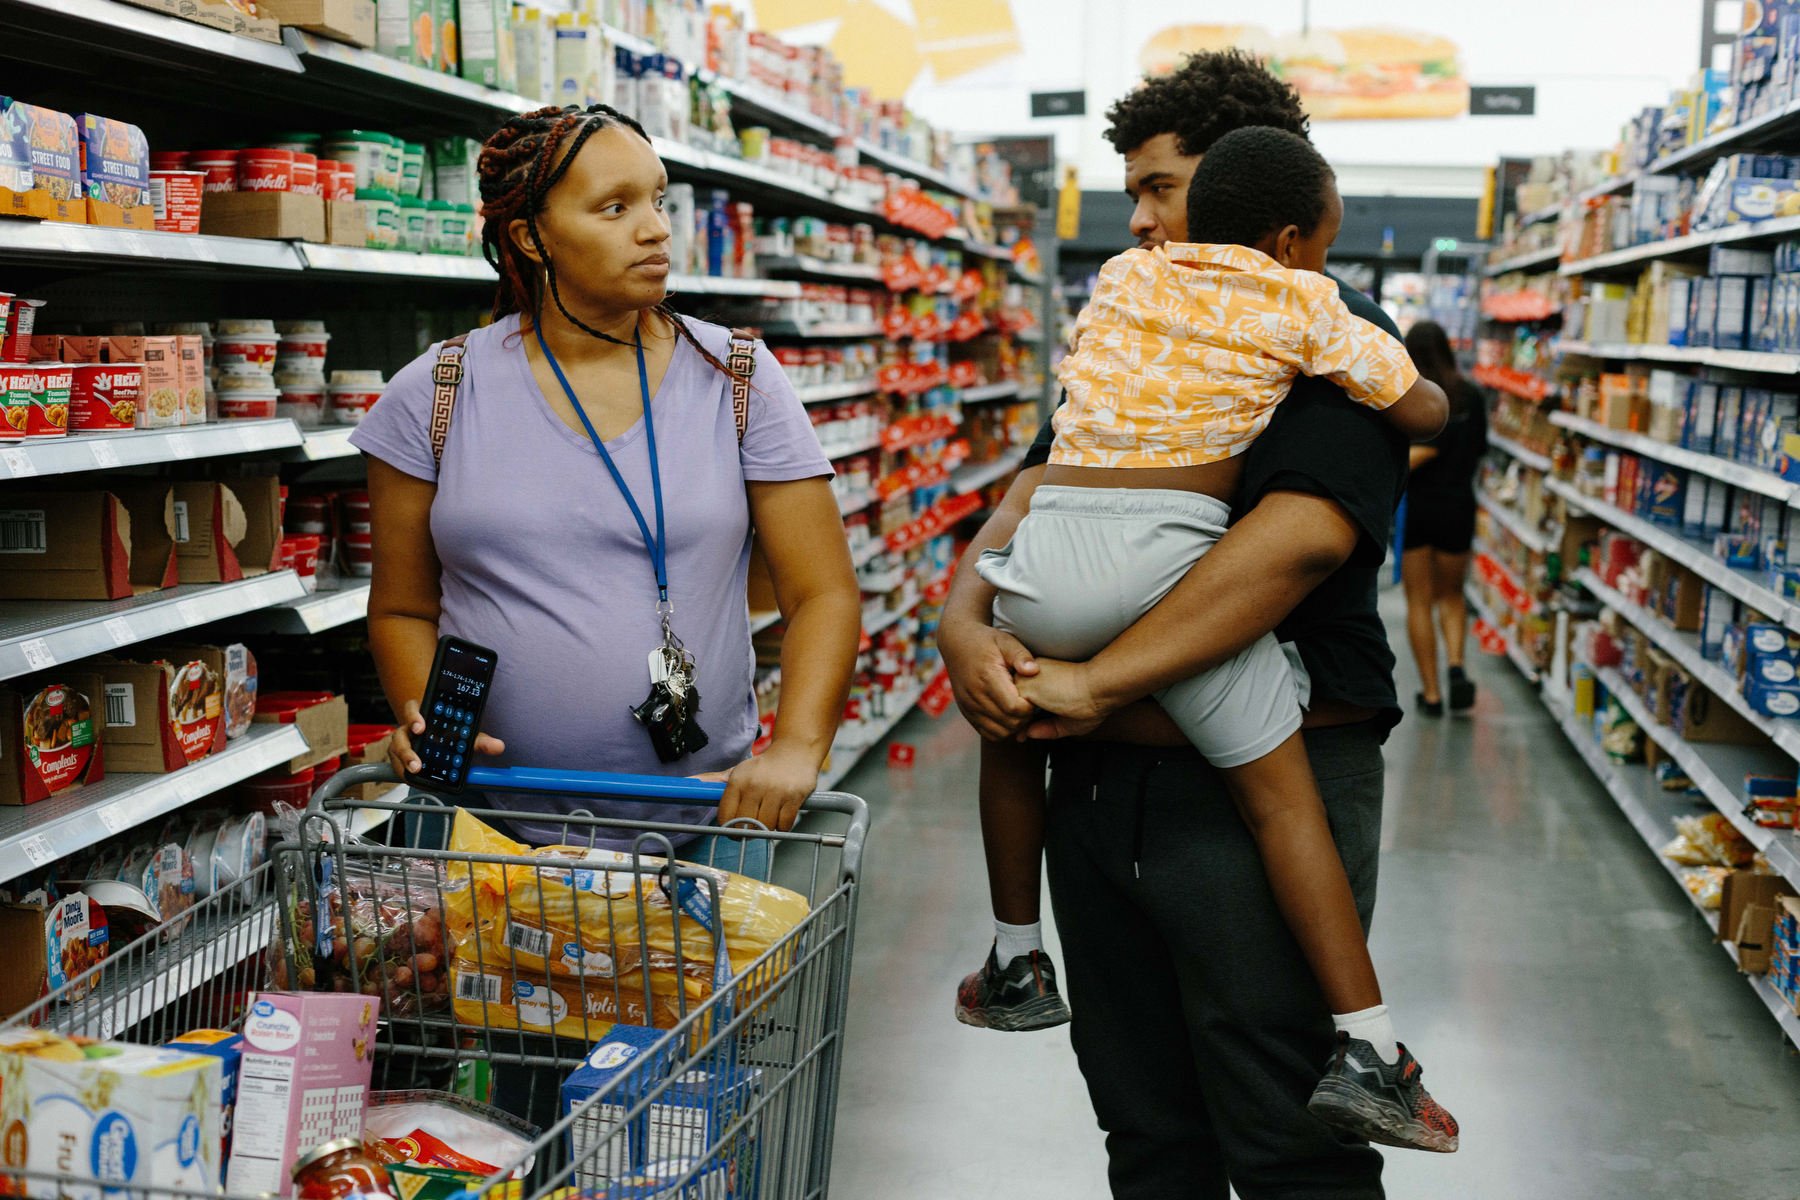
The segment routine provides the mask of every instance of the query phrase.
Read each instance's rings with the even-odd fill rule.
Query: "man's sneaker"
[[[1422,1085],[1422,1069],[1403,1044],[1396,1064],[1383,1063],[1370,1043],[1339,1031],[1337,1050],[1326,1073],[1310,1099],[1308,1109],[1322,1120],[1382,1145],[1444,1153],[1455,1153],[1459,1144],[1459,1128],[1454,1118],[1426,1092]]]
[[[1039,950],[1013,959],[1003,971],[998,965],[993,949],[981,970],[966,977],[958,988],[955,1018],[965,1025],[1008,1032],[1042,1030],[1069,1022],[1071,1013],[1058,992],[1054,965],[1046,952]]]

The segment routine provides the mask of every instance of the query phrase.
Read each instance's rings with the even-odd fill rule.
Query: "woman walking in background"
[[[1416,702],[1426,716],[1441,716],[1445,708],[1438,663],[1438,636],[1441,631],[1448,670],[1449,709],[1460,712],[1474,706],[1475,686],[1463,670],[1467,615],[1463,591],[1475,523],[1474,476],[1487,446],[1486,397],[1461,374],[1445,330],[1436,323],[1420,320],[1406,336],[1405,344],[1420,374],[1442,388],[1449,400],[1451,414],[1443,430],[1430,442],[1413,446],[1403,540],[1402,577],[1407,604],[1408,634],[1422,686]]]

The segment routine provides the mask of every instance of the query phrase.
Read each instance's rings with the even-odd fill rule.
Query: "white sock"
[[[1399,1052],[1394,1029],[1387,1006],[1383,1004],[1348,1014],[1333,1014],[1334,1027],[1338,1030],[1348,1033],[1350,1037],[1369,1042],[1384,1061],[1391,1064],[1397,1061]]]
[[[1014,925],[995,920],[995,957],[998,965],[1002,970],[1016,958],[1025,956],[1035,950],[1043,950],[1041,921],[1026,925]]]

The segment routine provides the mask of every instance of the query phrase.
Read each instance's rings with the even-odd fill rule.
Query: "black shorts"
[[[1446,554],[1463,554],[1470,552],[1475,523],[1475,506],[1471,503],[1447,502],[1422,495],[1408,496],[1402,542],[1403,550],[1430,548]]]

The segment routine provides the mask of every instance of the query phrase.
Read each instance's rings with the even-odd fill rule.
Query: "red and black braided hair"
[[[567,173],[577,154],[595,133],[608,128],[623,128],[650,142],[644,128],[634,119],[608,105],[545,107],[511,117],[484,144],[477,165],[482,203],[484,256],[500,275],[492,310],[495,320],[517,312],[536,323],[541,321],[545,290],[564,318],[591,336],[621,345],[630,345],[583,322],[566,307],[560,296],[556,266],[544,243],[538,223],[553,188]],[[697,340],[683,319],[664,302],[651,309],[663,319],[716,370],[732,376],[730,369]],[[509,228],[514,220],[523,220],[539,259],[536,263],[512,239]]]

